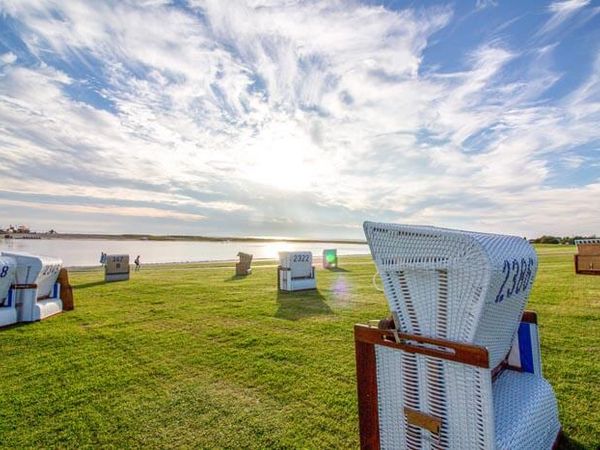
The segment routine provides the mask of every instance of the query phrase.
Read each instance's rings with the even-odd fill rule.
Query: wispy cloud
[[[79,228],[86,214],[122,216],[128,228],[137,217],[139,228],[152,233],[153,223],[143,217],[173,220],[154,225],[165,231],[256,234],[357,235],[355,225],[367,218],[428,223],[522,233],[592,231],[600,225],[600,217],[568,215],[548,221],[532,216],[535,212],[568,207],[569,212],[597,197],[598,177],[571,188],[551,184],[559,163],[564,171],[582,171],[594,157],[590,150],[600,140],[597,66],[582,75],[563,95],[548,98],[546,94],[564,75],[552,65],[556,45],[510,46],[504,39],[486,40],[465,47],[451,69],[444,69],[445,60],[427,61],[432,38],[456,19],[451,6],[397,10],[350,1],[192,1],[176,7],[165,1],[121,2],[111,6],[84,1],[0,0],[0,17],[13,21],[14,37],[0,41],[0,176],[3,182],[1,221],[16,222],[12,215],[30,208],[40,214],[23,214],[23,218],[46,227],[66,213]],[[550,34],[585,7],[587,2],[562,2],[549,5],[550,19],[539,24],[538,34]],[[593,59],[598,60],[597,48],[589,48]]]
[[[480,10],[485,8],[494,7],[498,6],[498,1],[496,0],[476,0],[476,9]]]
[[[551,16],[543,26],[536,33],[537,36],[545,36],[557,30],[561,25],[569,20],[579,13],[584,8],[590,4],[590,0],[562,0],[550,3],[548,10],[551,14]]]
[[[0,199],[0,205],[32,208],[50,211],[55,214],[59,214],[62,212],[66,212],[82,214],[95,214],[114,216],[122,216],[145,217],[149,219],[162,218],[167,218],[175,220],[192,221],[204,220],[204,216],[193,214],[189,214],[153,208],[143,207],[125,207],[117,205],[92,205],[88,204],[82,205],[74,205],[55,203],[51,204],[26,202],[14,200]]]

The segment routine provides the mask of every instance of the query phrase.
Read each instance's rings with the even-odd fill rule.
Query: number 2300
[[[519,294],[523,290],[527,288],[531,280],[532,274],[532,269],[534,265],[534,261],[531,257],[527,260],[522,257],[520,262],[516,259],[504,261],[502,273],[506,275],[495,299],[495,303],[499,303],[515,294]]]

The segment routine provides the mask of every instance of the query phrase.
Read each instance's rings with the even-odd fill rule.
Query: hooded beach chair
[[[537,270],[537,257],[532,247],[523,238],[425,227],[366,222],[364,228],[371,252],[381,278],[393,319],[382,322],[379,327],[356,325],[355,331],[361,448],[408,449],[552,449],[560,433],[556,401],[552,388],[542,376],[536,318],[534,313],[523,312]]]
[[[0,255],[0,327],[11,325],[17,322],[16,293],[14,286],[16,275],[17,264],[14,258],[6,256]]]
[[[322,256],[322,264],[323,268],[328,269],[334,269],[338,267],[338,262],[337,249],[324,249]]]
[[[578,253],[574,255],[575,270],[577,274],[600,275],[600,239],[576,239],[575,242]]]
[[[279,252],[280,263],[277,269],[277,278],[278,290],[283,291],[296,291],[316,289],[316,282],[315,269],[312,263],[312,252],[306,251],[295,251],[291,252]]]
[[[236,276],[245,276],[251,274],[252,270],[251,268],[251,264],[253,257],[253,255],[241,252],[239,252],[237,256],[239,257],[239,261],[236,265]]]
[[[55,314],[62,312],[63,307],[60,295],[60,285],[57,281],[59,273],[62,267],[62,260],[57,258],[35,255],[23,252],[2,252],[2,256],[12,258],[16,261],[15,283],[13,286],[15,291],[17,316],[18,322],[30,322],[42,320]]]

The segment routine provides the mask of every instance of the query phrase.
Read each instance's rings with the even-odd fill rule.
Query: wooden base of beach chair
[[[59,273],[57,281],[60,283],[60,297],[62,301],[63,311],[69,311],[74,309],[73,289],[69,282],[67,269],[62,268]]]

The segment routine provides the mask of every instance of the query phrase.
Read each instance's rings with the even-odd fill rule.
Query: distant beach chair
[[[279,252],[280,265],[278,265],[277,274],[278,289],[284,291],[295,291],[316,289],[316,280],[314,267],[312,264],[312,252]]]
[[[574,256],[575,270],[577,274],[600,275],[600,239],[580,239],[575,241],[578,253]]]
[[[324,249],[323,251],[322,264],[323,268],[328,269],[337,268],[338,263],[337,250],[338,249]]]
[[[60,284],[57,280],[62,266],[62,259],[34,255],[22,252],[2,252],[3,256],[14,258],[16,262],[16,274],[14,288],[16,292],[17,321],[22,322],[29,322],[38,321],[63,311],[63,305],[60,296]]]
[[[14,258],[6,256],[0,256],[0,327],[8,326],[17,322],[16,295],[16,291],[14,288],[17,266],[16,260]]]
[[[382,322],[380,328],[356,324],[355,331],[361,443],[362,448],[419,449],[552,449],[560,433],[556,400],[551,387],[542,376],[536,315],[523,312],[537,269],[537,257],[532,247],[523,238],[425,227],[373,223],[367,222],[364,227],[373,258],[382,279],[385,293],[393,318]]]
[[[246,276],[251,274],[252,270],[251,266],[253,255],[241,252],[236,255],[239,257],[239,261],[236,265],[236,276]]]
[[[129,255],[125,254],[118,255],[106,255],[105,272],[105,282],[122,281],[129,280],[130,276],[130,272]]]

